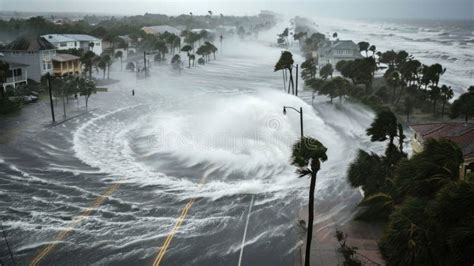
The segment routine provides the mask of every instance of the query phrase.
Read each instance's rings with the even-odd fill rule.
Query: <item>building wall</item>
[[[79,49],[81,48],[85,51],[89,51],[89,41],[70,41],[68,42],[51,42],[57,49],[58,50]],[[102,47],[102,41],[100,40],[96,40],[98,41],[94,41],[94,46],[92,50],[95,54],[100,55],[101,55],[103,50]]]
[[[53,70],[51,58],[56,54],[56,50],[43,50],[41,51],[3,51],[4,56],[5,60],[9,61],[28,65],[27,69],[28,73],[28,78],[39,82],[42,76],[47,73],[52,73]]]

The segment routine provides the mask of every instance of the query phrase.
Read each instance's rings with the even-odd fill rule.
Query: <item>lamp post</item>
[[[284,106],[283,109],[283,114],[286,115],[286,109],[288,108],[293,110],[300,114],[300,127],[301,139],[303,139],[303,110],[301,106],[299,109],[299,110],[293,107],[288,106]]]

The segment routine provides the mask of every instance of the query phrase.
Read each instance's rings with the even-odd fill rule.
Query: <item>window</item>
[[[13,74],[14,72],[14,76],[21,76],[22,74],[22,69],[14,69]]]
[[[74,46],[77,47],[78,46],[77,42],[78,41],[74,42]]]
[[[96,41],[95,46],[100,46],[102,44],[99,42],[97,42]]]
[[[66,47],[67,45],[67,43],[65,42],[61,42],[60,45],[60,47]]]

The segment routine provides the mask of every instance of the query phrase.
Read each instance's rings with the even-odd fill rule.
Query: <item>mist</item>
[[[62,0],[51,1],[27,0],[12,1],[2,0],[0,4],[0,11],[41,12],[69,12],[92,13],[98,14],[121,15],[134,15],[148,13],[156,13],[172,15],[187,14],[191,11],[195,14],[206,14],[209,9],[217,14],[221,13],[227,15],[255,15],[261,10],[269,10],[286,15],[301,15],[309,17],[366,18],[374,19],[378,18],[391,19],[432,19],[437,20],[441,19],[458,20],[473,19],[473,2],[468,0],[441,1],[437,0],[424,0],[404,1],[386,0],[381,1],[367,0],[358,1],[352,0],[320,1],[316,0],[312,1],[232,1],[200,1],[196,0],[180,1],[113,1],[109,0],[95,1],[88,0],[84,1]]]

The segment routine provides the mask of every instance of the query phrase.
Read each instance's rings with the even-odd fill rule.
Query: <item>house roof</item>
[[[70,42],[75,40],[70,38],[63,36],[65,35],[59,34],[47,34],[49,35],[44,35],[40,36],[51,42],[55,42],[53,43],[62,42]]]
[[[6,60],[3,59],[1,60],[0,61],[6,62],[9,66],[9,69],[20,68],[24,68],[29,66],[30,65],[14,62],[13,62]]]
[[[410,126],[424,139],[432,138],[436,139],[445,138],[450,140],[458,144],[462,150],[465,159],[474,159],[474,123],[464,123],[455,122],[451,123],[439,123],[415,124]]]
[[[347,49],[345,50],[354,49],[358,49],[358,45],[356,44],[351,40],[338,40],[334,42],[332,46],[333,49]]]
[[[161,34],[167,32],[178,35],[182,32],[180,30],[174,27],[167,25],[162,25],[158,26],[151,26],[143,27],[142,30],[148,30],[158,34],[158,33]]]
[[[47,35],[43,35],[41,36],[51,42],[57,43],[58,42],[62,42],[81,41],[97,41],[101,40],[93,36],[82,34],[48,34]]]
[[[93,36],[82,34],[63,34],[65,37],[73,39],[77,41],[99,41],[100,39]]]
[[[16,39],[12,42],[5,46],[3,50],[6,51],[32,51],[47,50],[51,50],[56,49],[56,47],[45,39],[41,37],[35,37],[29,36],[27,37],[23,36]]]
[[[61,54],[59,53],[51,59],[54,61],[63,62],[65,62],[73,60],[80,59],[80,57],[74,55],[68,54]]]

